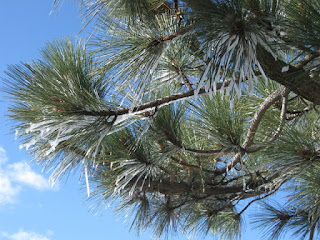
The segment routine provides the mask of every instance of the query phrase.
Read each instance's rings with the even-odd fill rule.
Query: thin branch
[[[311,227],[310,232],[309,240],[313,240],[314,236],[314,235],[316,224],[319,219],[319,216],[314,223],[313,223]]]
[[[313,240],[314,236],[315,228],[317,223],[319,219],[319,217],[317,217],[314,221],[310,229],[310,233],[309,240]],[[318,209],[318,205],[314,211],[313,216],[313,218]]]
[[[142,113],[156,107],[159,108],[165,105],[171,104],[172,103],[176,101],[180,101],[188,98],[194,96],[195,92],[194,88],[193,90],[191,90],[175,94],[170,95],[156,100],[133,107],[128,107],[120,109],[111,109],[99,111],[93,111],[81,110],[76,112],[76,113],[84,115],[93,116],[119,116],[129,114],[129,113],[136,114]],[[208,93],[205,89],[206,88],[201,88],[198,93],[198,95],[200,95]],[[229,86],[230,82],[230,80],[226,80],[224,84],[224,88],[225,87]],[[217,86],[217,90],[221,90],[223,83],[218,83]]]
[[[206,150],[193,149],[189,148],[183,148],[181,149],[185,151],[185,152],[197,154],[202,155],[211,155],[216,153],[220,153],[223,149],[220,149]]]
[[[318,52],[311,52],[307,54],[299,63],[295,65],[296,68],[300,68],[305,66],[316,58],[320,56],[320,53]]]
[[[253,203],[259,200],[261,200],[275,193],[280,187],[279,185],[278,188],[274,189],[273,191],[261,197],[259,197],[255,199],[254,199],[245,206],[239,213],[240,216],[244,211],[246,211],[249,206]]]
[[[174,0],[173,5],[174,11],[177,13],[179,11],[178,4],[178,0]]]
[[[209,170],[196,165],[190,164],[189,164],[185,161],[180,160],[172,156],[171,155],[171,159],[175,162],[182,166],[193,168],[209,173],[210,173],[214,172]]]
[[[191,28],[187,28],[185,29],[180,31],[164,37],[157,39],[153,40],[150,44],[149,47],[153,47],[168,41],[170,41],[180,37],[187,33],[190,29]]]
[[[301,96],[297,95],[293,97],[288,100],[288,102],[290,102],[296,99],[297,98],[301,98],[299,97]]]
[[[270,171],[268,170],[263,170],[265,171],[257,170],[253,172],[248,171],[250,172],[249,173],[241,175],[236,176],[230,179],[226,179],[228,180],[222,182],[223,185],[226,185],[234,181],[236,181],[242,178],[247,176],[251,176],[252,178],[253,174],[257,176],[261,176],[260,174],[264,173],[268,173]]]
[[[240,194],[231,199],[225,204],[223,208],[220,209],[220,211],[226,208],[227,208],[231,207],[232,203],[237,200],[239,200],[240,201],[242,197],[243,193],[241,194]]]
[[[243,185],[229,186],[203,186],[203,182],[193,182],[191,187],[187,182],[174,182],[163,179],[161,180],[156,180],[150,181],[150,184],[144,186],[144,190],[145,190],[151,193],[155,192],[163,194],[177,194],[188,193],[208,195],[216,195],[227,194],[238,193],[243,191]],[[141,184],[143,181],[143,179],[138,179],[138,177],[134,177],[130,182],[137,185]]]
[[[286,117],[286,120],[292,120],[303,115],[313,109],[315,105],[312,103],[310,103],[307,107],[302,110],[299,110],[293,111],[290,113],[288,113],[292,115]]]
[[[189,90],[193,90],[192,84],[190,82],[188,78],[185,74],[182,68],[180,67],[176,67],[174,64],[173,66],[175,69],[177,73],[177,74],[181,76],[185,84],[188,88]]]
[[[174,181],[175,177],[175,174],[173,172],[162,166],[158,166],[160,170],[161,170],[166,173],[170,176],[170,180],[173,181]]]

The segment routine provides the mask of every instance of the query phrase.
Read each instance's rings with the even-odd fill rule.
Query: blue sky
[[[134,232],[130,233],[121,219],[112,213],[112,209],[108,209],[95,215],[89,208],[94,202],[87,201],[85,191],[77,173],[66,179],[62,179],[53,189],[48,182],[50,173],[41,172],[41,167],[34,164],[28,165],[33,158],[23,150],[19,151],[19,142],[10,131],[10,124],[5,117],[9,104],[3,93],[0,91],[0,115],[2,119],[0,123],[0,240],[86,240],[119,239],[134,240],[139,239],[146,240],[151,239],[151,233],[147,232],[140,237],[136,236]],[[6,78],[4,71],[7,65],[12,64],[31,61],[39,56],[39,51],[47,42],[67,36],[74,37],[83,27],[81,20],[77,13],[76,5],[71,1],[66,1],[59,14],[50,15],[53,0],[11,0],[2,2],[0,10],[0,78]],[[249,240],[254,239],[262,239],[261,235],[247,227],[243,239]],[[169,239],[187,239],[186,236],[177,236]],[[85,31],[79,37],[85,37]],[[1,80],[0,87],[3,88],[3,81]],[[205,239],[212,239],[211,235]]]

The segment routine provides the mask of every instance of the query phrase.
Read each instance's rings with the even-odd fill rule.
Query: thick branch
[[[244,142],[241,147],[243,150],[240,150],[240,152],[236,153],[232,160],[225,166],[219,169],[215,170],[215,175],[219,175],[224,173],[228,171],[232,168],[238,163],[240,162],[242,156],[247,148],[250,147],[253,142],[253,139],[260,123],[267,109],[285,93],[286,89],[285,87],[281,86],[280,88],[268,96],[256,112],[253,118],[247,134],[247,136]],[[208,180],[211,179],[210,177]]]
[[[268,108],[272,106],[272,104],[278,100],[283,95],[287,92],[286,88],[282,86],[280,88],[268,96],[260,106],[258,110],[256,112],[254,116],[247,134],[247,136],[243,144],[242,143],[242,148],[246,149],[247,148],[253,143],[253,139],[260,123],[264,115]]]
[[[252,179],[246,182],[246,186],[250,186],[250,189],[244,189],[242,183],[223,185],[225,184],[206,184],[201,181],[195,181],[191,183],[192,184],[183,181],[179,182],[177,181],[172,181],[172,179],[150,180],[148,185],[144,185],[144,180],[137,177],[133,178],[130,182],[137,186],[144,186],[144,191],[149,192],[158,192],[162,194],[168,195],[173,194],[179,194],[188,193],[194,195],[204,195],[208,196],[215,195],[223,195],[236,194],[245,193],[245,198],[249,198],[255,196],[271,191],[281,186],[287,180],[286,178],[275,181],[279,176],[280,172],[278,171],[272,175],[268,177],[262,177],[256,180]]]
[[[287,89],[286,89],[282,100],[282,104],[280,116],[280,122],[278,127],[274,135],[269,141],[269,142],[273,142],[278,137],[281,132],[285,122],[286,118],[287,107],[288,99],[289,90]]]
[[[202,183],[198,182],[196,182],[192,183],[192,186],[184,182],[174,182],[162,179],[162,181],[161,182],[151,181],[150,186],[150,188],[148,185],[147,191],[152,192],[158,192],[164,194],[178,194],[187,193],[211,195],[222,194],[228,194],[242,192],[243,188],[243,186],[242,185],[230,186],[207,186],[206,184],[205,189]]]
[[[309,73],[303,69],[303,63],[301,67],[298,63],[297,67],[289,66],[288,71],[282,71],[287,64],[281,60],[277,60],[267,51],[263,47],[259,46],[257,48],[257,55],[259,62],[267,76],[271,79],[287,87],[292,91],[317,105],[320,105],[320,83],[314,80],[309,77]]]

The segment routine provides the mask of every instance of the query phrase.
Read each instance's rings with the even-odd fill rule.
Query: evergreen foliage
[[[94,30],[88,41],[57,40],[46,45],[39,60],[11,66],[7,69],[7,92],[11,98],[10,118],[15,122],[14,129],[22,142],[21,147],[30,151],[38,163],[53,171],[53,182],[77,168],[83,173],[87,190],[97,208],[111,202],[118,205],[117,212],[131,221],[131,228],[140,231],[150,228],[157,237],[178,231],[190,235],[211,233],[221,239],[238,239],[243,231],[243,215],[252,204],[259,202],[262,209],[258,216],[250,216],[254,227],[265,228],[265,237],[276,239],[290,233],[302,239],[313,239],[320,234],[320,176],[319,120],[320,88],[320,3],[314,0],[83,0],[78,2],[83,17]],[[287,196],[286,205],[267,200],[278,191]],[[61,1],[54,0],[54,8],[60,7]]]

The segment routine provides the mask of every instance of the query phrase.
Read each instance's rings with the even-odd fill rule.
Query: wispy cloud
[[[53,189],[49,183],[48,179],[45,178],[40,174],[34,171],[28,163],[24,161],[17,162],[10,164],[8,162],[8,158],[6,152],[4,148],[0,147],[0,205],[4,205],[9,203],[13,203],[16,201],[17,197],[20,193],[23,186],[27,186],[34,189],[39,190],[46,190]]]
[[[4,205],[9,203],[13,203],[16,196],[19,194],[20,190],[20,186],[13,186],[10,179],[5,175],[2,173],[0,173],[0,205]]]
[[[18,232],[13,234],[9,234],[5,232],[0,233],[1,239],[6,240],[50,240],[49,237],[44,235],[33,232],[28,232],[21,230]]]
[[[41,175],[37,173],[32,170],[30,165],[26,162],[22,161],[23,162],[17,162],[10,165],[8,165],[8,174],[11,180],[14,182],[27,185],[34,188],[38,190],[45,190],[52,189],[51,185],[50,185],[48,180],[46,179]]]

